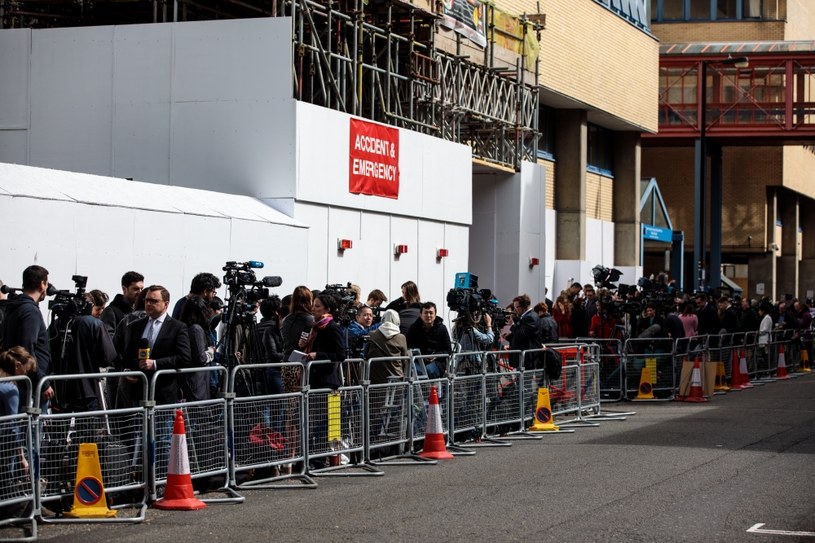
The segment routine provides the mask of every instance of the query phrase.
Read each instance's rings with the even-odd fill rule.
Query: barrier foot
[[[315,480],[304,473],[296,473],[282,475],[255,480],[251,480],[240,484],[236,484],[233,479],[233,486],[238,489],[259,490],[299,489],[313,489],[319,487]]]
[[[30,516],[19,518],[9,518],[0,520],[0,530],[19,533],[19,537],[12,536],[0,539],[3,543],[8,542],[32,542],[37,541],[38,536],[37,529],[37,522],[33,515],[29,513]],[[33,499],[30,503],[30,507],[33,508]]]
[[[504,435],[499,438],[492,436],[484,436],[479,437],[475,440],[467,441],[458,443],[459,446],[466,449],[472,448],[491,447],[511,447],[512,443],[503,439]]]
[[[448,452],[455,456],[472,456],[476,455],[476,451],[466,449],[458,445],[452,443],[448,443],[447,448]]]
[[[358,464],[350,464],[335,466],[330,466],[313,470],[309,469],[307,473],[314,477],[360,477],[383,476],[384,472],[371,464],[362,463]]]
[[[429,466],[438,464],[437,460],[422,457],[416,454],[409,453],[411,454],[400,454],[386,457],[379,460],[374,460],[370,459],[368,463],[376,466],[385,465],[383,466],[414,465],[424,465]]]
[[[525,429],[509,433],[502,437],[504,439],[512,439],[541,440],[542,436],[538,434],[530,432]]]
[[[209,504],[240,504],[245,501],[245,497],[238,493],[235,489],[228,486],[228,480],[223,487],[217,489],[204,491],[199,495],[199,499],[203,502]],[[217,494],[215,493],[225,494],[226,497],[217,498],[215,497],[209,498],[201,497],[201,495]]]

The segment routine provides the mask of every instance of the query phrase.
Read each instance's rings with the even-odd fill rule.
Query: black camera
[[[83,315],[89,315],[92,310],[92,303],[88,302],[84,296],[87,283],[87,276],[74,275],[71,280],[75,283],[76,291],[74,294],[68,290],[57,290],[53,293],[49,287],[49,292],[54,294],[55,298],[49,302],[48,306],[49,310],[61,320],[67,320],[73,317]]]
[[[456,312],[461,316],[466,314],[472,323],[479,323],[483,314],[489,314],[493,322],[493,327],[497,329],[503,327],[512,313],[499,306],[499,302],[489,289],[467,288],[452,288],[447,295],[447,304],[449,309]]]
[[[228,261],[222,269],[225,273],[224,278],[224,284],[229,288],[230,292],[235,292],[241,290],[247,290],[246,301],[253,304],[269,297],[269,287],[276,287],[282,285],[282,279],[278,276],[268,276],[264,277],[260,280],[257,279],[254,269],[259,269],[264,267],[264,263],[259,261],[252,261],[242,262]]]
[[[337,313],[336,317],[342,326],[346,326],[357,316],[358,308],[353,304],[356,300],[356,294],[352,288],[353,284],[349,282],[345,284],[326,284],[323,292],[330,293],[337,297],[338,302]]]

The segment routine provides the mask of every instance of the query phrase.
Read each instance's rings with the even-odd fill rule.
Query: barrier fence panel
[[[368,359],[365,364],[365,413],[367,413],[365,428],[365,461],[378,465],[400,465],[411,464],[434,465],[436,461],[420,457],[412,452],[413,432],[413,417],[410,376],[410,357],[385,357]]]
[[[454,354],[448,367],[448,374],[450,378],[449,390],[451,395],[450,425],[453,430],[449,442],[461,445],[479,445],[486,432],[485,427],[485,399],[483,362],[480,358],[480,353],[470,352]]]
[[[753,378],[756,383],[764,383],[774,381],[773,377],[776,367],[776,361],[775,357],[776,345],[773,332],[757,332],[756,363],[756,369]]]
[[[582,356],[581,345],[574,343],[569,344],[556,344],[549,347],[560,354],[562,362],[562,370],[559,379],[547,379],[550,395],[550,399],[553,415],[579,414],[580,376],[579,368],[582,363]]]
[[[200,499],[207,503],[241,503],[246,499],[229,487],[230,477],[230,456],[228,434],[227,399],[223,397],[168,404],[156,404],[157,382],[172,378],[178,383],[180,379],[206,379],[206,383],[214,382],[212,377],[217,375],[219,383],[227,383],[226,367],[221,366],[156,371],[150,382],[150,415],[149,419],[152,466],[152,474],[150,478],[150,494],[153,499],[161,497],[167,478],[176,411],[180,409],[183,413],[190,473],[194,486],[207,493],[220,492],[229,495],[223,498],[206,497]]]
[[[411,397],[413,408],[413,437],[412,450],[417,453],[422,449],[428,423],[430,392],[431,386],[436,388],[439,401],[439,407],[442,425],[442,432],[446,439],[448,450],[455,455],[472,455],[476,453],[454,445],[450,430],[452,402],[450,392],[450,381],[446,374],[439,377],[429,378],[425,367],[434,360],[441,359],[443,364],[448,365],[450,357],[446,355],[422,355],[412,354],[411,359]]]
[[[597,358],[599,375],[599,390],[601,401],[620,401],[624,399],[623,369],[623,342],[617,339],[577,338],[577,342],[598,346]]]
[[[116,374],[94,375],[80,374],[47,376],[38,384],[35,394],[34,444],[39,454],[38,475],[35,480],[39,511],[44,505],[58,516],[41,516],[44,522],[62,523],[113,522],[142,522],[146,512],[148,466],[147,453],[147,413],[143,405],[148,396],[148,383],[143,372],[121,372]],[[74,518],[62,516],[62,512],[71,512],[75,505],[74,494],[79,458],[79,446],[83,443],[96,443],[103,487],[110,506],[122,513],[112,518]],[[107,388],[127,383],[129,406],[121,400],[122,408],[81,411],[60,411],[59,405],[45,405],[41,403],[42,391],[51,386],[57,390],[69,388],[64,386],[69,382],[79,385],[70,389],[97,392],[97,401],[107,392],[100,384],[105,376]],[[75,405],[80,401],[68,402],[68,397],[61,401]],[[91,470],[91,464],[82,469]]]
[[[757,343],[758,337],[758,332],[751,331],[744,334],[744,343],[739,357],[743,356],[746,360],[747,374],[752,385],[758,384],[760,385],[764,383],[755,383],[758,369],[759,357],[758,345]]]
[[[17,412],[0,416],[0,527],[8,527],[9,532],[22,534],[0,539],[0,541],[35,541],[37,537],[35,478],[35,463],[31,412],[33,408],[31,381],[25,376],[0,378],[0,387],[4,392],[4,396],[9,397],[16,394],[18,401]]]
[[[361,381],[364,369],[364,361],[357,359],[349,359],[340,364],[330,361],[313,361],[306,364],[306,391],[307,419],[304,427],[307,437],[307,449],[308,473],[315,476],[382,476],[383,472],[365,461],[364,448],[365,418],[364,420],[365,391]],[[345,377],[345,384],[336,390],[328,388],[311,388],[314,376],[325,371],[326,366],[336,367]]]
[[[229,439],[232,444],[230,480],[233,487],[243,489],[316,488],[318,484],[306,474],[305,455],[304,413],[305,401],[303,389],[305,385],[305,373],[303,364],[296,362],[236,365],[231,372],[227,394],[229,423]],[[264,386],[255,388],[255,394],[251,396],[237,396],[234,384],[250,381],[253,375],[257,381],[262,381]],[[283,385],[277,380],[284,375],[295,375],[298,383],[297,391],[281,392]]]
[[[675,394],[676,386],[676,371],[674,365],[674,341],[669,338],[650,338],[646,339],[629,339],[624,343],[626,396],[630,399],[672,400]]]
[[[600,371],[601,347],[596,344],[585,344],[580,347],[584,354],[580,358],[581,362],[580,367],[580,394],[579,398],[580,414],[589,412],[595,415],[600,414],[601,408],[600,383]]]
[[[486,436],[497,436],[503,439],[523,438],[528,439],[538,439],[542,438],[526,431],[524,420],[524,406],[525,396],[524,382],[526,361],[543,355],[543,349],[533,351],[526,351],[518,354],[519,366],[514,368],[511,364],[515,359],[511,351],[493,352],[485,352],[485,380]],[[538,372],[543,371],[536,369],[529,372]],[[498,443],[503,445],[507,441],[503,441]],[[530,361],[529,366],[535,367]]]

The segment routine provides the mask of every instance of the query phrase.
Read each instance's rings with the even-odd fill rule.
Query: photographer
[[[217,296],[217,289],[221,287],[221,282],[214,274],[203,272],[198,274],[192,279],[191,284],[190,291],[187,296],[179,299],[174,306],[171,316],[175,319],[179,319],[183,310],[183,306],[187,300],[193,297],[202,297],[208,304]]]
[[[540,324],[538,316],[531,308],[531,301],[527,293],[514,297],[513,302],[513,309],[516,316],[511,327],[511,331],[507,338],[510,344],[510,350],[517,351],[542,348],[540,333]],[[516,369],[520,368],[521,362],[519,354],[513,353],[510,358],[510,365]],[[525,369],[535,369],[538,365],[538,360],[524,360]]]
[[[492,326],[492,317],[487,313],[483,313],[481,320],[485,331],[482,331],[469,312],[460,315],[454,320],[453,339],[459,346],[459,352],[474,352],[488,350],[495,338]],[[460,361],[461,366],[456,368],[456,374],[470,375],[480,373],[482,360],[481,355],[471,355]]]
[[[559,339],[557,323],[549,312],[547,304],[544,302],[539,302],[533,309],[539,318],[540,326],[540,334],[542,343],[544,344],[557,342]]]
[[[343,337],[347,340],[346,351],[352,358],[360,357],[363,353],[363,348],[364,338],[380,327],[381,323],[374,324],[374,317],[372,308],[366,305],[358,307],[355,319],[350,322]]]
[[[3,323],[3,334],[4,348],[22,347],[34,357],[36,362],[36,372],[29,374],[35,389],[40,380],[50,373],[51,360],[48,342],[47,328],[38,304],[44,300],[49,287],[48,278],[48,270],[38,265],[31,265],[24,270],[22,276],[22,294],[15,297],[8,302],[6,313]],[[46,402],[54,396],[54,390],[49,386],[42,393],[42,399]]]
[[[101,315],[104,311],[109,299],[108,295],[104,292],[98,289],[94,289],[84,294],[84,298],[92,307],[90,315],[95,318],[101,318]]]
[[[452,352],[449,333],[441,317],[437,316],[436,305],[432,302],[427,302],[422,305],[420,318],[411,325],[406,335],[408,347],[412,349],[419,349],[422,355],[428,355],[441,354],[449,356]],[[445,375],[447,368],[447,358],[434,358],[426,367],[428,378],[432,379],[439,378]]]
[[[389,304],[386,308],[396,310],[400,316],[400,331],[406,335],[411,326],[418,320],[423,309],[423,307],[417,285],[412,281],[407,281],[401,286],[402,296]]]

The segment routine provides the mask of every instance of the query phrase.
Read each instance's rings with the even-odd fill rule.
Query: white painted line
[[[761,527],[765,525],[764,523],[758,523],[753,526],[746,531],[749,533],[765,534],[774,535],[795,536],[802,537],[815,537],[815,532],[794,531],[776,530],[761,529]]]

